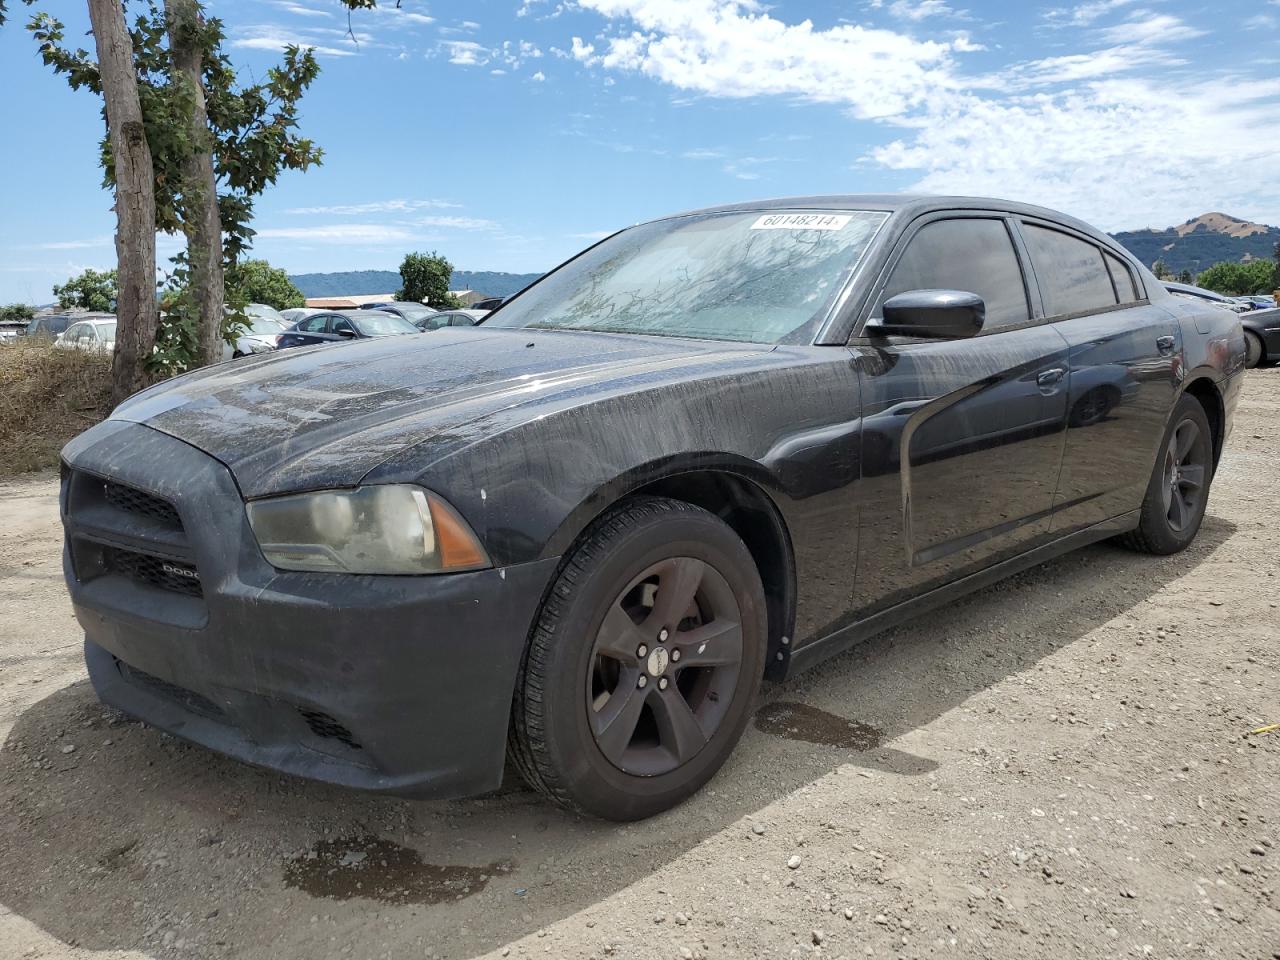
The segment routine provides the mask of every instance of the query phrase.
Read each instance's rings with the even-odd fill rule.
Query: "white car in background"
[[[269,305],[250,302],[243,311],[250,325],[237,336],[234,344],[224,343],[223,352],[223,359],[228,360],[256,354],[270,352],[276,350],[276,338],[291,324],[282,314]]]
[[[114,351],[116,336],[116,320],[114,316],[104,315],[89,319],[82,319],[73,323],[54,340],[54,347],[60,349],[71,349],[89,352],[110,354]]]

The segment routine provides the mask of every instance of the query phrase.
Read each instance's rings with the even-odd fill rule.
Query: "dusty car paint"
[[[1220,450],[1238,396],[1244,337],[1234,316],[1174,299],[1118,246],[1083,224],[1034,208],[984,201],[853,197],[776,201],[727,209],[884,209],[892,217],[811,345],[748,345],[662,337],[479,327],[289,351],[183,377],[136,396],[64,451],[69,465],[90,476],[118,478],[220,517],[218,529],[237,532],[229,545],[208,530],[194,547],[201,578],[236,629],[220,650],[194,654],[228,683],[247,671],[265,695],[317,701],[316,683],[340,683],[341,670],[308,681],[306,644],[289,639],[276,655],[254,625],[271,601],[293,597],[326,664],[349,664],[364,684],[384,669],[398,673],[393,702],[404,703],[403,674],[484,657],[492,670],[465,673],[474,695],[472,733],[448,726],[453,754],[407,755],[392,742],[406,730],[389,719],[377,775],[301,767],[282,745],[273,755],[187,731],[187,735],[257,762],[379,789],[454,794],[496,785],[501,775],[501,734],[529,619],[557,563],[592,519],[629,492],[678,492],[752,520],[748,547],[771,561],[762,568],[769,608],[771,676],[812,664],[873,631],[1020,567],[1132,527],[1171,406],[1188,389],[1214,404]],[[977,212],[1020,221],[1044,219],[1077,231],[1123,259],[1146,289],[1135,306],[1046,321],[1032,277],[1032,323],[964,340],[927,341],[867,334],[878,283],[920,218]],[[470,524],[496,566],[493,571],[371,587],[365,613],[391,590],[397,599],[387,628],[374,630],[375,655],[359,669],[346,649],[367,642],[345,612],[352,584],[380,579],[271,573],[245,525],[240,499],[368,483],[416,483],[444,497]],[[68,580],[79,617],[93,643],[174,683],[199,683],[181,658],[161,651],[166,629],[130,632],[103,590],[78,579],[69,547]],[[129,462],[128,448],[160,436],[195,452],[188,476]],[[331,710],[345,719],[376,708],[357,684]],[[80,512],[68,510],[69,538],[95,536]],[[405,630],[427,647],[407,656],[388,631]],[[198,476],[215,477],[221,496],[201,506]],[[508,603],[506,620],[488,620],[471,606]],[[433,617],[429,632],[410,628],[413,615]],[[209,650],[191,623],[190,650]]]

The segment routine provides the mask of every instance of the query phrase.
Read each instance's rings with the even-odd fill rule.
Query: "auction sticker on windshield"
[[[762,216],[752,225],[752,229],[840,230],[852,219],[850,215],[784,213],[786,214],[771,214]]]

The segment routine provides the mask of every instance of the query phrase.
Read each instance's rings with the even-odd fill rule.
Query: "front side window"
[[[69,341],[78,341],[84,335],[84,329],[83,325],[78,324],[67,328],[63,336],[64,340]]]
[[[865,211],[790,211],[780,210],[686,216],[643,224],[612,236],[532,286],[485,322],[486,327],[593,331],[762,343],[809,343],[888,215]]]
[[[1094,244],[1060,231],[1032,224],[1024,224],[1023,233],[1032,259],[1047,315],[1051,317],[1084,313],[1116,305],[1117,299],[1101,249]]]
[[[953,290],[969,292],[982,297],[986,307],[985,331],[1027,323],[1031,316],[1022,271],[1006,225],[999,219],[965,218],[931,222],[914,235],[893,270],[884,291],[881,302],[901,293],[918,290]]]
[[[355,329],[350,321],[345,318],[336,318],[332,324],[331,332],[336,335],[344,333],[355,334]]]

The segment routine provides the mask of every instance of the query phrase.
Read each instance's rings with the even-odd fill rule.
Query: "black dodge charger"
[[[1156,555],[1182,550],[1196,536],[1239,392],[1246,348],[1235,316],[1175,298],[1106,234],[1048,210],[995,200],[845,196],[744,203],[674,216],[624,229],[565,263],[472,328],[276,353],[197,371],[140,393],[64,449],[65,573],[100,699],[169,732],[247,761],[329,782],[413,796],[460,796],[497,787],[508,755],[532,786],[562,805],[602,817],[634,820],[676,805],[712,777],[742,735],[762,678],[785,678],[889,626],[1033,564],[1105,537]]]

